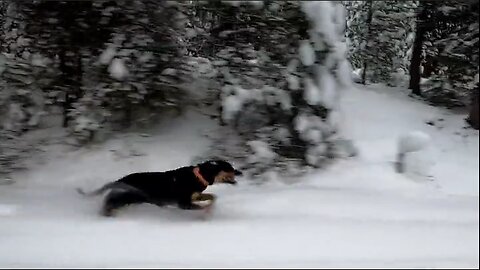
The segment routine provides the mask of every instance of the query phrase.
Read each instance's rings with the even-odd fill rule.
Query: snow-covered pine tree
[[[373,11],[373,1],[343,1],[347,12],[347,23],[346,32],[348,48],[348,58],[354,69],[364,71],[368,69],[368,65],[367,61],[370,56],[369,52],[366,50],[367,42],[370,38],[372,17]],[[362,72],[361,83],[366,84],[366,73]]]
[[[37,83],[32,78],[32,74],[35,74],[35,70],[29,69],[30,65],[24,62],[19,62],[19,58],[8,58],[4,54],[0,54],[0,179],[0,184],[15,170],[24,168],[24,159],[26,159],[35,148],[21,138],[23,133],[37,124],[39,117],[43,111],[43,100],[38,96],[39,92],[35,91]]]
[[[205,45],[217,51],[212,60],[219,70],[224,84],[221,93],[221,116],[225,123],[236,130],[241,142],[234,148],[237,152],[232,153],[232,148],[227,148],[216,156],[239,157],[247,168],[252,168],[253,173],[258,174],[292,162],[300,165],[321,166],[330,158],[335,156],[335,142],[338,138],[339,121],[338,102],[341,89],[350,83],[350,66],[346,58],[346,48],[344,35],[345,15],[341,3],[321,2],[267,1],[237,2],[226,1],[210,3],[209,9],[215,8],[217,17],[213,23],[211,44]],[[231,138],[222,137],[218,145],[226,145]]]
[[[1,10],[4,15],[1,26],[2,40],[3,41],[0,47],[0,71],[0,88],[1,92],[0,105],[0,115],[2,128],[19,134],[34,127],[39,123],[40,117],[44,112],[44,108],[46,102],[43,90],[49,86],[55,76],[55,68],[51,66],[47,58],[38,53],[33,50],[27,35],[25,17],[21,8],[23,4],[12,1],[4,2]]]
[[[85,71],[88,81],[84,82],[84,97],[76,102],[71,114],[75,119],[74,132],[81,137],[92,138],[94,132],[105,125],[118,123],[125,127],[144,121],[148,121],[151,114],[158,114],[165,110],[172,108],[178,111],[187,104],[182,85],[187,79],[188,75],[184,65],[186,52],[183,42],[185,17],[183,13],[183,4],[178,2],[138,1],[121,1],[116,5],[110,7],[102,13],[109,18],[118,18],[111,23],[112,34],[110,39],[102,45],[101,51],[91,58]]]
[[[21,10],[20,9],[21,5],[13,1],[0,1],[0,13],[1,11],[0,20],[0,51],[5,54],[14,55],[12,56],[26,58],[29,52],[28,45],[28,39],[26,38],[25,27],[26,26],[25,19]]]
[[[408,69],[410,59],[409,52],[413,43],[413,38],[415,15],[415,10],[418,1],[344,1],[348,11],[347,28],[347,36],[349,40],[349,58],[355,69],[362,69],[362,83],[371,82],[384,82],[390,84],[398,82]]]
[[[183,43],[185,17],[182,13],[184,4],[179,2],[105,0],[97,1],[40,1],[31,2],[16,2],[11,5],[16,7],[18,22],[25,24],[25,39],[30,41],[29,49],[51,60],[49,67],[57,70],[58,74],[50,87],[43,88],[44,92],[51,99],[53,104],[61,104],[63,108],[64,126],[68,126],[78,138],[91,139],[95,130],[99,129],[105,123],[118,119],[125,124],[132,123],[133,112],[139,108],[159,113],[159,108],[173,107],[178,109],[186,103],[180,85],[185,82],[186,72],[183,66],[185,51]]]
[[[423,38],[421,46],[414,55],[423,60],[421,64],[417,59],[412,67],[419,70],[419,64],[423,67],[422,77],[429,79],[420,90],[420,76],[411,76],[410,87],[414,94],[421,95],[434,104],[450,107],[462,107],[470,103],[470,96],[475,86],[475,76],[478,72],[478,1],[449,1],[421,3],[419,14],[418,21],[419,29],[421,29]]]
[[[52,62],[51,66],[57,68],[59,72],[52,87],[48,91],[53,98],[53,103],[63,106],[63,127],[69,126],[72,119],[70,115],[74,103],[84,95],[82,87],[84,63],[92,54],[109,36],[109,30],[107,26],[98,27],[104,18],[101,14],[101,10],[95,7],[92,1],[41,1],[32,2],[24,1],[17,3],[25,24],[26,37],[30,42],[29,49],[49,58]],[[99,1],[98,3],[105,3],[108,1]]]

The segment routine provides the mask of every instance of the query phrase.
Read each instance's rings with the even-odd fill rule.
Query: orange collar
[[[194,167],[193,172],[201,184],[205,186],[206,187],[209,185],[208,181],[206,181],[204,177],[200,174],[200,170],[199,167]]]

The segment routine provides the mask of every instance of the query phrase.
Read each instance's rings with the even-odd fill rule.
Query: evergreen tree
[[[453,106],[466,106],[469,102],[470,96],[475,87],[474,77],[478,72],[478,1],[443,1],[439,2],[426,2],[421,4],[417,19],[418,31],[416,39],[416,44],[412,58],[412,65],[410,87],[415,95],[423,95],[428,100],[438,105]],[[421,88],[420,77],[428,78],[427,82]],[[421,68],[422,66],[424,72],[420,72]]]
[[[409,63],[410,59],[408,55],[413,42],[413,38],[416,1],[347,1],[345,4],[348,11],[348,20],[347,34],[350,44],[349,57],[355,69],[362,69],[362,82],[364,85],[367,81],[376,82],[384,82],[390,84],[394,84],[397,80],[396,76],[405,74],[409,67]]]
[[[256,1],[254,3],[240,2],[218,2],[210,3],[204,8],[217,10],[217,17],[213,16],[210,43],[205,45],[205,51],[215,51],[211,59],[219,70],[219,75],[224,84],[221,90],[221,116],[223,121],[237,131],[241,138],[239,151],[249,150],[250,154],[232,153],[222,153],[223,155],[241,157],[247,166],[255,168],[256,174],[280,164],[292,160],[302,165],[323,166],[329,158],[335,156],[335,142],[338,138],[337,105],[340,89],[350,83],[349,77],[350,67],[345,58],[346,49],[344,35],[345,18],[342,6],[338,3],[324,2],[306,3],[275,1],[262,2]]]
[[[182,106],[187,104],[182,85],[188,78],[188,73],[184,64],[186,51],[183,39],[186,19],[183,4],[172,2],[142,1],[121,1],[108,10],[112,18],[119,18],[111,28],[112,33],[110,39],[105,42],[96,57],[89,59],[88,68],[85,73],[89,80],[84,83],[84,89],[85,95],[75,104],[71,114],[75,119],[74,132],[82,137],[91,138],[95,131],[109,124],[114,124],[118,122],[125,128],[155,112],[159,113],[170,108],[180,111]],[[137,114],[142,110],[144,114]]]

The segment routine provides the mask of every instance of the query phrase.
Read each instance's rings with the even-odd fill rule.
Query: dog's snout
[[[221,171],[217,176],[215,179],[215,183],[219,183],[230,184],[234,185],[237,184],[235,171]]]

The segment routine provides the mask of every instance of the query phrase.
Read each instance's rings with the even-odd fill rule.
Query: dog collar
[[[209,185],[208,181],[204,180],[206,179],[201,175],[199,167],[194,167],[193,171],[196,177],[201,183],[203,185],[206,187]]]

